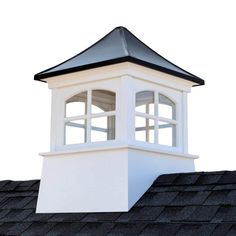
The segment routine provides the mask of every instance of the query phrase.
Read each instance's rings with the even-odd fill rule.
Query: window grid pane
[[[172,100],[165,96],[159,93],[155,92],[155,104],[154,101],[154,91],[144,91],[136,93],[136,105],[135,112],[136,110],[135,122],[135,139],[139,141],[147,142],[152,143],[156,143],[162,145],[176,147],[176,105]],[[160,121],[159,118],[163,120],[165,117],[167,121]],[[153,115],[153,120],[152,117],[147,117],[147,115]],[[152,121],[153,125],[150,125],[150,121]],[[156,121],[154,126],[154,120]]]
[[[75,95],[66,101],[65,112],[65,136],[65,142],[64,140],[65,145],[72,144],[77,144],[102,141],[113,140],[115,139],[115,123],[116,95],[114,92],[105,90],[89,90]],[[102,113],[98,115],[98,113]]]
[[[91,142],[94,142],[111,140],[115,139],[115,116],[103,116],[105,117],[101,117],[93,118],[91,120]]]
[[[158,129],[159,137],[159,144],[169,146],[176,146],[176,125],[172,124],[167,122],[159,121],[159,126],[158,124],[159,131]]]
[[[176,107],[174,102],[167,97],[161,94],[159,94],[159,99],[158,110],[158,114],[161,118],[162,117],[175,120],[176,118]]]
[[[136,129],[135,130],[135,134],[136,140],[141,141],[152,143],[154,143],[155,138],[154,137],[154,120],[152,119],[147,118],[139,116],[136,116],[135,121],[135,125]]]
[[[115,111],[116,94],[113,92],[105,90],[92,90],[92,114],[100,113],[102,112]]]
[[[65,123],[65,144],[69,144],[84,143],[86,142],[86,120],[82,119],[84,120],[81,120],[69,121]]]
[[[152,91],[144,91],[136,93],[136,111],[139,112],[148,114],[153,115],[154,115],[155,111],[154,110],[154,92]]]
[[[75,116],[86,115],[87,113],[87,91],[80,93],[76,95],[75,95],[66,101],[66,117],[71,117]]]

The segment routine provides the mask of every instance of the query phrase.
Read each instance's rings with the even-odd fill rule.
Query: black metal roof
[[[170,174],[160,176],[153,184],[150,188],[129,212],[101,213],[91,213],[35,214],[36,205],[39,185],[39,180],[25,181],[0,181],[0,235],[22,235],[20,236],[39,235],[53,236],[98,235],[166,235],[170,236],[209,235],[236,235],[236,171],[223,171],[219,172],[205,172]]]
[[[40,80],[55,76],[78,71],[109,65],[124,62],[131,62],[150,68],[170,74],[181,78],[187,80],[197,83],[199,85],[204,85],[204,81],[198,77],[182,69],[164,58],[150,48],[142,42],[140,40],[124,27],[117,27],[97,42],[85,50],[75,56],[64,62],[60,64],[39,73],[34,76],[34,80]]]

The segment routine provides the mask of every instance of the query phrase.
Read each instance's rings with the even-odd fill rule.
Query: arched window
[[[136,109],[135,107],[136,112],[135,123],[135,134],[136,140],[141,141],[152,143],[156,143],[161,145],[172,146],[176,146],[176,123],[177,125],[176,116],[176,106],[174,102],[169,98],[163,94],[152,91],[143,91],[136,93]]]
[[[65,130],[65,144],[74,144],[94,142],[101,141],[111,140],[115,139],[115,117],[116,95],[115,93],[110,91],[104,90],[88,90],[75,95],[66,101]]]

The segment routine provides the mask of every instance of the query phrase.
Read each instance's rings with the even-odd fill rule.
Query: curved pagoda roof
[[[44,79],[51,77],[65,74],[99,67],[109,65],[115,64],[123,62],[130,62],[173,75],[183,79],[197,83],[199,85],[204,85],[204,81],[198,77],[177,66],[166,59],[157,53],[141,41],[128,30],[123,27],[117,27],[97,42],[85,50],[71,58],[53,67],[36,74],[33,79],[41,81]]]

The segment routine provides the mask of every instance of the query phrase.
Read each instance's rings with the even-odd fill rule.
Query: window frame
[[[179,144],[178,127],[179,123],[178,118],[178,104],[175,99],[168,95],[164,92],[156,90],[153,90],[148,89],[144,90],[136,91],[135,96],[135,118],[134,118],[136,121],[136,117],[141,117],[146,119],[150,119],[154,120],[154,143],[146,141],[137,140],[136,137],[136,132],[138,127],[134,126],[135,130],[134,131],[135,135],[134,135],[136,143],[137,142],[139,142],[150,145],[157,145],[162,147],[173,148],[175,149],[178,148]],[[143,92],[153,92],[154,96],[154,115],[146,113],[136,111],[136,98],[138,93]],[[160,144],[159,141],[159,121],[161,122],[165,122],[175,126],[175,137],[172,136],[172,142],[174,142],[174,145],[168,145]],[[171,119],[164,117],[158,115],[159,111],[158,107],[159,103],[159,95],[162,95],[166,97],[174,103],[175,107],[175,119]]]
[[[115,140],[116,140],[116,118],[117,100],[117,96],[116,92],[111,90],[100,88],[95,88],[91,89],[86,89],[78,92],[66,99],[64,105],[65,107],[64,112],[63,127],[64,125],[63,144],[64,146],[68,146],[83,145],[91,143],[106,142],[111,142]],[[102,141],[98,141],[92,142],[91,139],[92,123],[91,123],[93,118],[105,117],[109,117],[114,115],[115,119],[115,127],[114,125],[115,131],[115,138],[113,139]],[[97,91],[95,90],[99,90],[108,91],[114,93],[115,97],[115,109],[114,111],[110,111],[97,113],[92,113],[92,91]],[[85,141],[84,143],[80,143],[66,144],[66,123],[69,122],[74,121],[77,120],[84,120],[86,125],[86,130]],[[67,117],[66,116],[66,109],[67,101],[74,96],[83,92],[87,92],[87,99],[86,114],[82,115]]]

